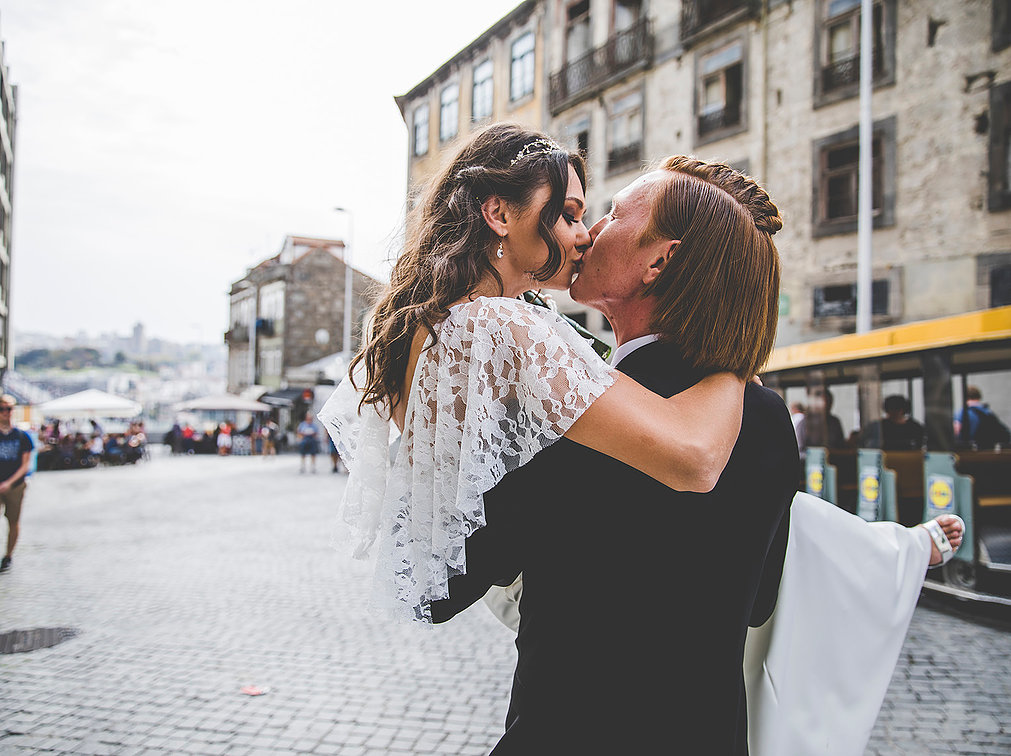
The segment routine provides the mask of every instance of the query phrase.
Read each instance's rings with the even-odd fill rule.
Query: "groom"
[[[747,754],[747,713],[741,662],[747,627],[765,622],[775,605],[799,463],[790,412],[775,393],[751,383],[746,387],[741,435],[717,486],[708,494],[678,493],[616,460],[562,438],[485,495],[487,525],[467,539],[467,573],[450,579],[450,598],[432,604],[433,620],[443,622],[479,599],[492,584],[509,585],[522,570],[518,655],[505,733],[492,754]],[[593,245],[571,290],[572,298],[601,310],[611,323],[619,346],[613,359],[618,369],[665,397],[680,392],[717,369],[751,375],[767,358],[775,333],[779,262],[770,237],[758,229],[779,228],[776,209],[754,182],[724,168],[675,158],[616,194],[612,212],[590,230]]]

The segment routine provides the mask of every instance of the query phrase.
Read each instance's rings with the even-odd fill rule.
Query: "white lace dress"
[[[389,463],[390,445],[396,432],[387,408],[367,405],[359,412],[360,393],[345,378],[318,415],[351,472],[341,507],[343,521],[351,527],[359,555],[377,545],[373,606],[411,620],[430,621],[430,601],[448,597],[448,578],[466,572],[465,538],[485,523],[483,495],[509,472],[530,461],[535,454],[561,437],[589,405],[614,383],[615,373],[567,323],[550,310],[505,297],[481,297],[451,308],[449,317],[437,327],[438,342],[421,353],[414,375],[406,411],[405,425],[394,460]]]

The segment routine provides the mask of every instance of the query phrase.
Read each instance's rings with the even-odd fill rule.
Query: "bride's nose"
[[[575,246],[581,253],[592,244],[592,239],[589,231],[583,222],[579,222],[578,227]]]

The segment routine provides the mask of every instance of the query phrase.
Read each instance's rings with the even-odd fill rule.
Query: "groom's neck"
[[[612,328],[617,347],[633,339],[653,333],[652,319],[654,302],[652,298],[643,298],[630,302],[625,302],[610,308],[600,308],[604,315],[608,320]]]

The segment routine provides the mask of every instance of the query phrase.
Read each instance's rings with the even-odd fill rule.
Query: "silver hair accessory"
[[[538,138],[523,146],[510,163],[510,167],[514,166],[519,160],[532,155],[546,154],[553,151],[563,151],[562,147],[552,140],[545,138]]]
[[[496,252],[496,256],[500,259],[504,257],[504,254],[503,243],[500,239],[500,243],[498,247]]]

